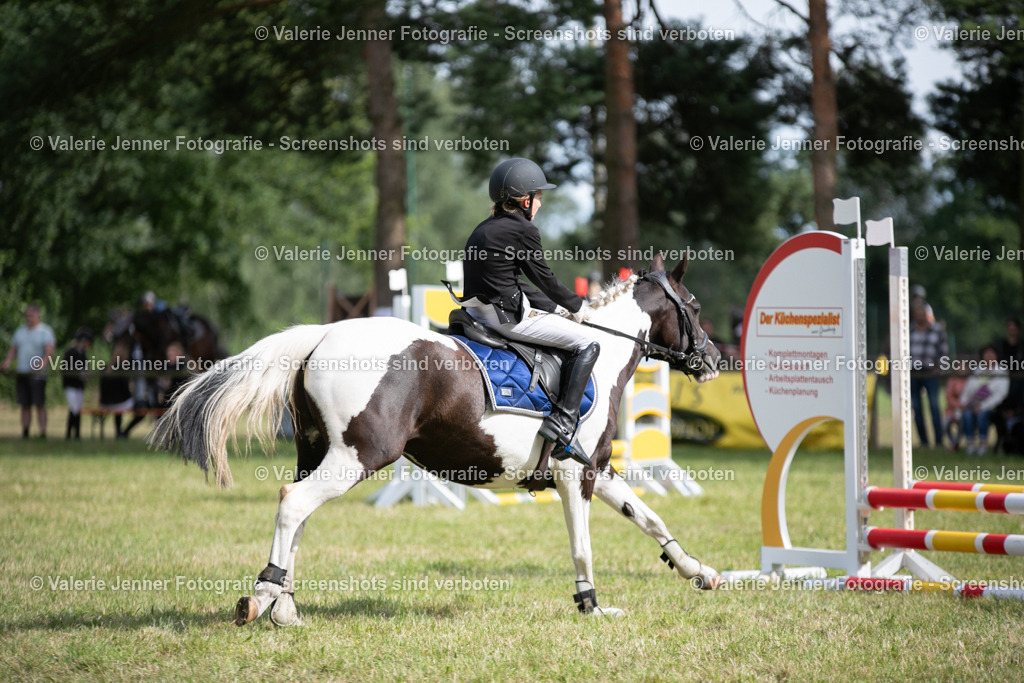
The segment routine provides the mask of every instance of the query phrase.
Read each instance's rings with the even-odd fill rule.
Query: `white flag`
[[[878,221],[869,220],[865,222],[866,232],[866,242],[867,246],[884,245],[894,246],[894,233],[893,220],[890,216]]]
[[[446,272],[446,279],[454,283],[460,283],[464,278],[464,273],[463,262],[461,261],[449,261],[445,262]]]
[[[833,200],[834,208],[833,219],[835,224],[840,225],[846,225],[860,222],[860,212],[859,197],[853,197],[845,200],[837,198]]]
[[[405,268],[401,268],[388,271],[389,281],[389,289],[392,291],[404,291],[407,287],[407,272]]]

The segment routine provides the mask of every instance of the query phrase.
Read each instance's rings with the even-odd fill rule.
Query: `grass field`
[[[557,503],[499,507],[472,502],[465,512],[403,505],[380,511],[362,501],[379,482],[368,482],[313,514],[298,557],[297,579],[334,581],[296,594],[306,627],[277,630],[266,617],[242,629],[232,625],[233,606],[266,563],[280,482],[257,480],[256,467],[291,465],[290,444],[282,444],[274,461],[233,459],[236,488],[224,493],[205,483],[200,470],[144,448],[141,440],[64,442],[0,439],[0,509],[3,513],[0,597],[0,678],[11,679],[362,680],[529,679],[1019,680],[1024,662],[1024,602],[960,601],[946,595],[852,594],[786,591],[694,591],[659,560],[658,546],[600,502],[591,509],[598,600],[627,610],[624,620],[579,617],[572,602],[573,577],[561,509]],[[720,570],[758,567],[760,542],[759,501],[767,453],[688,448],[676,457],[696,471],[722,471],[733,481],[706,481],[702,498],[646,497],[689,551]],[[789,517],[795,543],[836,547],[842,538],[839,453],[809,454],[796,460],[789,489],[809,494],[789,501]],[[962,579],[1024,580],[1024,560],[933,554],[934,559]],[[1021,532],[1019,516],[919,513],[918,527]],[[918,465],[987,467],[1024,473],[1024,459],[971,459],[940,453],[922,453]],[[872,455],[872,481],[891,484],[891,461],[881,452]],[[892,513],[876,513],[875,523],[889,525]]]

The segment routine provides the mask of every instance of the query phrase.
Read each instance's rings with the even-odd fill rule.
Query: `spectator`
[[[86,353],[91,346],[93,339],[93,332],[88,327],[80,327],[76,332],[72,345],[65,352],[63,356],[63,387],[69,410],[67,420],[66,439],[80,439],[81,410],[83,405],[85,381],[85,369],[87,364]]]
[[[139,301],[141,311],[160,313],[168,309],[166,301],[158,298],[152,290],[147,290],[142,296]]]
[[[1006,397],[1010,384],[1006,368],[1000,364],[997,350],[993,345],[982,348],[980,369],[971,375],[960,398],[963,407],[962,418],[963,431],[967,444],[966,451],[968,455],[984,455],[987,451],[988,430],[992,413]]]
[[[938,367],[941,359],[948,356],[948,345],[945,329],[938,323],[929,320],[929,307],[925,304],[919,303],[912,307],[911,316],[912,320],[909,336],[910,355],[912,364],[911,383],[911,397],[915,423],[922,447],[929,447],[929,442],[923,410],[922,391],[927,393],[936,444],[942,440],[942,421],[938,403],[939,385]]]
[[[925,288],[919,284],[915,284],[910,287],[911,307],[912,308],[922,305],[927,305],[926,301],[927,293]]]
[[[1006,320],[1006,338],[999,340],[995,345],[1001,365],[1010,372],[1010,381],[1008,393],[1003,403],[999,408],[1000,413],[1016,414],[1024,405],[1024,378],[1019,376],[1024,367],[1024,343],[1020,335],[1021,324],[1019,319],[1014,316]]]
[[[9,352],[0,367],[0,371],[7,371],[17,354],[16,375],[16,391],[17,401],[21,407],[21,425],[23,438],[28,438],[31,421],[31,408],[35,405],[40,438],[45,438],[47,425],[47,413],[45,405],[46,367],[49,363],[56,343],[55,335],[50,327],[41,321],[40,308],[34,304],[30,304],[26,307],[25,316],[26,324],[18,327],[13,336]]]
[[[738,349],[742,343],[742,326],[744,314],[744,308],[733,305],[730,309],[730,323],[732,335],[732,343]]]
[[[1021,324],[1019,318],[1013,317],[1006,320],[1006,338],[999,341],[995,346],[1000,361],[1009,361],[1012,359],[1019,362],[1024,361],[1024,341],[1022,341],[1020,336]]]
[[[936,320],[932,307],[926,302],[926,290],[923,286],[918,284],[910,287],[911,305],[911,310],[918,306],[923,306],[926,311],[926,317],[929,323],[934,323]]]

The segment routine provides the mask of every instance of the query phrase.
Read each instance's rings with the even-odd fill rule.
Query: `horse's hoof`
[[[613,607],[603,607],[597,606],[589,614],[595,616],[601,616],[611,618],[621,618],[625,615],[624,610]]]
[[[299,616],[291,593],[282,593],[274,603],[272,607],[270,616],[272,623],[280,627],[300,627],[305,625]]]
[[[707,567],[692,579],[694,586],[702,590],[716,590],[726,583],[725,579],[716,571]]]
[[[240,598],[235,608],[235,622],[236,626],[242,626],[256,619],[259,615],[259,611],[258,604],[254,596],[245,596]]]

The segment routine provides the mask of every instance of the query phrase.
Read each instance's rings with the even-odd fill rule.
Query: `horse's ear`
[[[676,282],[681,282],[688,266],[688,254],[689,250],[687,249],[684,253],[682,259],[671,274],[673,278]]]
[[[650,270],[652,272],[665,271],[665,263],[662,255],[659,251],[654,257],[651,264]]]

